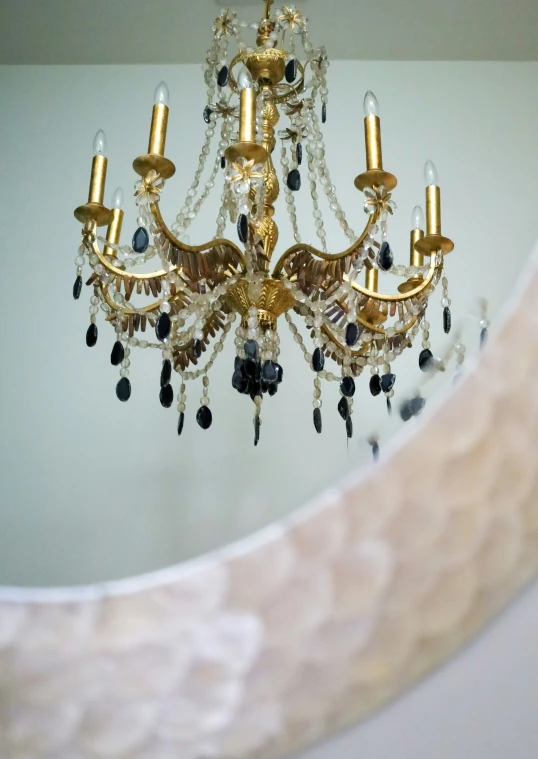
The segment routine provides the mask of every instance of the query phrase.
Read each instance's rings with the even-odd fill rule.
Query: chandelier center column
[[[268,272],[270,260],[278,241],[278,227],[274,219],[275,210],[274,205],[280,193],[280,187],[277,175],[273,164],[271,155],[276,143],[275,128],[280,118],[277,106],[272,99],[266,98],[262,110],[262,136],[261,143],[267,151],[269,156],[264,167],[263,177],[265,192],[263,217],[254,224],[255,230],[262,238],[265,257],[263,268]]]

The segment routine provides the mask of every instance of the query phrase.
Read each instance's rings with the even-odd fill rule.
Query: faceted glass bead
[[[278,379],[276,370],[274,365],[272,361],[268,360],[263,364],[261,372],[261,377],[262,381],[268,384],[272,384],[277,383]]]
[[[224,87],[228,83],[229,71],[227,66],[223,66],[219,71],[217,77],[217,83],[219,87]]]
[[[237,221],[237,228],[238,236],[240,241],[245,244],[248,242],[249,232],[248,217],[244,214],[239,214]]]
[[[399,411],[401,419],[405,422],[409,421],[413,415],[411,408],[411,401],[405,401],[400,407]]]
[[[391,373],[387,373],[380,378],[381,388],[384,393],[388,393],[393,389],[396,379],[396,375]]]
[[[321,410],[318,408],[314,408],[313,413],[313,418],[314,426],[318,434],[321,434],[322,430],[322,423]]]
[[[285,69],[285,75],[286,81],[290,84],[294,82],[297,76],[297,63],[296,59],[292,58],[287,62]]]
[[[352,397],[355,393],[355,383],[353,378],[349,376],[342,377],[340,384],[340,389],[343,395],[347,397]]]
[[[86,343],[88,347],[94,347],[97,341],[98,337],[98,329],[96,324],[91,323],[87,329],[86,338]]]
[[[372,445],[372,453],[374,461],[377,461],[379,457],[379,444],[375,441]]]
[[[349,415],[349,405],[346,397],[342,396],[338,404],[338,411],[342,419],[346,420]]]
[[[312,367],[315,372],[319,372],[323,370],[325,362],[325,357],[322,349],[318,347],[314,350],[312,358]]]
[[[426,400],[422,397],[418,396],[413,398],[409,403],[410,410],[413,416],[417,416],[421,413],[425,406]]]
[[[198,424],[202,429],[206,430],[211,426],[212,422],[212,412],[208,406],[201,406],[198,410],[196,415],[196,419]]]
[[[381,246],[378,257],[378,263],[380,268],[384,271],[389,271],[393,264],[393,256],[391,248],[388,242],[384,241]]]
[[[443,311],[443,327],[445,334],[449,334],[451,330],[451,324],[452,324],[450,307],[446,306]]]
[[[209,124],[211,120],[211,115],[213,111],[212,110],[209,105],[206,105],[203,112],[203,118],[205,122],[205,123]]]
[[[351,416],[348,416],[346,420],[346,431],[348,439],[351,439],[353,435],[353,424]]]
[[[253,362],[258,360],[258,343],[254,340],[250,339],[245,342],[244,348],[247,359]]]
[[[322,117],[321,119],[323,124],[326,123],[327,119],[327,105],[325,104],[323,104],[322,109]]]
[[[164,312],[159,316],[156,324],[155,331],[157,339],[161,341],[165,341],[168,337],[170,333],[171,329],[171,321],[168,313]]]
[[[298,169],[292,169],[289,173],[287,179],[287,185],[289,189],[295,192],[299,190],[301,186],[301,178],[300,173]]]
[[[73,287],[73,297],[76,301],[80,298],[82,286],[82,278],[80,275],[76,277]]]
[[[172,367],[170,359],[166,359],[163,363],[160,378],[160,382],[161,388],[169,384],[171,379],[172,371]]]
[[[178,432],[178,436],[182,434],[183,429],[184,425],[184,421],[185,417],[184,412],[180,412],[178,421],[177,432]]]
[[[299,141],[296,146],[296,154],[297,164],[300,165],[302,164],[303,150],[302,145]]]
[[[387,411],[389,416],[392,416],[392,404],[390,398],[388,398],[386,399]]]
[[[272,397],[277,393],[278,389],[278,384],[272,384],[268,386],[268,393],[270,397]]]
[[[433,359],[433,355],[430,349],[423,349],[419,355],[419,367],[423,372],[427,372],[431,367]]]
[[[116,341],[113,346],[110,359],[113,366],[118,366],[123,361],[124,357],[124,347],[120,341]]]
[[[483,328],[480,333],[480,347],[484,346],[487,340],[488,336],[488,332],[487,328]]]
[[[174,394],[173,387],[169,384],[162,386],[160,391],[159,398],[161,405],[165,408],[170,408],[173,402],[174,398]]]
[[[277,382],[279,385],[282,381],[283,379],[283,370],[282,366],[278,363],[277,362],[273,362],[277,376]]]
[[[249,385],[249,381],[247,377],[246,377],[242,368],[237,368],[234,372],[232,376],[232,386],[239,392],[243,394],[247,392]]]
[[[117,397],[120,401],[124,402],[128,401],[131,395],[131,383],[127,377],[122,377],[118,382],[116,386],[116,393]]]
[[[259,414],[256,414],[254,420],[254,428],[255,434],[254,441],[254,445],[257,446],[259,442],[260,436],[261,422]]]
[[[223,156],[222,155],[220,166],[221,164],[221,169],[225,169],[226,167],[226,158]]]
[[[138,253],[144,253],[149,245],[149,235],[147,231],[144,227],[139,227],[135,232],[132,241],[132,246],[134,251]]]
[[[376,374],[371,377],[369,385],[371,394],[375,397],[381,393],[381,381],[379,376],[380,375]]]
[[[192,347],[192,352],[193,356],[197,359],[201,357],[202,351],[202,341],[198,340],[194,340]]]
[[[347,325],[345,338],[346,340],[346,344],[351,347],[355,345],[359,337],[360,332],[359,327],[356,323],[351,322]]]

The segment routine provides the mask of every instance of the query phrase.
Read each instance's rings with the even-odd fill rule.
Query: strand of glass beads
[[[451,305],[451,301],[449,297],[448,288],[448,280],[445,274],[442,279],[442,286],[443,296],[441,301],[441,305],[443,309],[443,327],[445,334],[449,334],[451,329],[452,320],[450,307]]]
[[[290,220],[292,226],[293,234],[296,243],[301,243],[301,237],[299,231],[297,220],[297,212],[294,195],[287,183],[287,179],[290,170],[286,147],[282,144],[280,160],[282,170],[283,184],[287,209]]]
[[[327,253],[327,242],[322,213],[320,209],[318,200],[319,198],[317,190],[316,175],[314,160],[314,144],[309,140],[306,145],[308,166],[309,168],[308,177],[310,184],[310,191],[313,207],[313,216],[316,229],[316,233],[321,243],[323,252]]]
[[[186,393],[186,385],[182,377],[182,380],[177,398],[177,409],[179,413],[177,432],[180,436],[183,430],[187,398]]]

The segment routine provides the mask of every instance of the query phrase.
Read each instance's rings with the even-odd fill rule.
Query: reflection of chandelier
[[[167,228],[158,205],[166,181],[175,174],[175,166],[164,154],[168,115],[168,89],[163,82],[156,90],[148,151],[132,164],[141,178],[135,187],[139,222],[130,247],[118,243],[123,219],[121,189],[115,192],[111,211],[103,205],[107,163],[103,132],[96,134],[88,203],[76,209],[75,217],[84,224],[73,297],[80,297],[83,265],[87,255],[92,272],[87,284],[93,285],[87,343],[91,348],[97,341],[96,317],[100,307],[117,332],[110,361],[121,370],[115,393],[124,402],[132,395],[129,374],[131,346],[162,350],[160,402],[165,408],[173,405],[172,368],[180,374],[178,433],[183,430],[187,381],[202,377],[203,389],[196,420],[204,430],[212,424],[208,374],[237,315],[236,356],[231,385],[255,403],[255,444],[259,439],[262,398],[276,394],[282,378],[277,321],[283,314],[314,373],[314,426],[321,433],[321,379],[340,382],[338,410],[345,422],[348,437],[353,434],[352,408],[356,377],[369,367],[371,394],[386,396],[389,409],[395,381],[392,363],[423,329],[419,366],[425,371],[441,363],[432,356],[425,313],[429,298],[443,273],[444,255],[453,249],[453,243],[441,234],[440,194],[434,165],[426,163],[426,222],[419,206],[413,212],[409,266],[395,266],[387,235],[387,222],[395,207],[391,195],[398,180],[383,169],[378,104],[372,92],[364,100],[367,170],[356,178],[355,185],[364,195],[364,208],[369,220],[359,236],[352,230],[341,207],[327,167],[322,125],[327,119],[327,58],[324,48],[314,49],[309,39],[305,17],[291,5],[272,12],[270,0],[266,1],[264,18],[258,25],[255,49],[242,41],[247,24],[239,23],[235,14],[226,10],[217,18],[205,68],[208,105],[204,108],[205,138],[196,174],[172,229]],[[278,133],[286,203],[296,243],[274,261],[273,255],[278,242],[278,228],[274,218],[279,183],[272,159],[280,105],[290,124]],[[222,168],[225,178],[215,238],[201,245],[191,246],[185,233],[212,189]],[[294,198],[301,186],[301,170],[308,180],[320,250],[301,242]],[[342,252],[329,254],[320,203],[322,193],[351,244]],[[395,295],[379,293],[378,270],[406,278]],[[291,310],[303,316],[314,340],[311,352],[290,317]],[[220,140],[210,176],[200,190],[201,179],[219,123]],[[451,323],[447,279],[443,276],[443,325],[448,334]],[[223,237],[228,216],[236,224],[241,248]],[[136,273],[136,266],[158,256],[162,269],[148,273]],[[148,324],[155,328],[157,343],[146,339]],[[335,361],[338,372],[326,370],[326,356]],[[232,59],[228,51],[234,37],[239,51]],[[408,413],[417,414],[423,406],[419,398]],[[96,228],[107,225],[106,238],[97,237]],[[365,285],[357,283],[364,269]],[[145,296],[154,302],[142,305]]]

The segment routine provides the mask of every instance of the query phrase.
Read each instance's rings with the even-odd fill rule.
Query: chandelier
[[[366,224],[359,234],[352,229],[341,206],[327,166],[323,129],[328,117],[327,53],[310,42],[305,16],[292,5],[273,10],[271,0],[266,0],[263,20],[255,24],[240,23],[235,13],[224,9],[216,19],[204,69],[208,100],[203,112],[205,135],[196,173],[174,223],[169,228],[161,215],[159,202],[167,181],[175,174],[175,165],[164,155],[168,121],[168,89],[163,82],[156,88],[147,153],[135,159],[133,166],[140,178],[134,187],[138,218],[131,246],[119,243],[123,219],[121,188],[114,193],[110,209],[103,205],[107,167],[105,135],[100,130],[95,137],[88,202],[75,210],[75,218],[82,223],[82,242],[76,258],[75,300],[81,296],[83,267],[87,262],[92,270],[86,284],[93,288],[86,342],[92,348],[98,340],[97,314],[102,310],[115,331],[110,360],[120,371],[115,394],[123,403],[131,397],[130,367],[132,347],[161,351],[160,404],[171,408],[177,383],[178,434],[184,429],[188,382],[202,378],[202,395],[195,407],[196,422],[205,430],[212,425],[208,376],[235,321],[236,356],[230,380],[234,390],[249,397],[254,405],[254,443],[259,442],[263,399],[277,394],[284,377],[278,328],[285,320],[313,373],[313,421],[316,432],[322,432],[322,380],[340,383],[338,409],[349,439],[353,434],[353,401],[357,379],[366,369],[372,396],[384,395],[390,413],[396,378],[392,364],[420,336],[419,368],[425,372],[443,368],[442,361],[432,354],[426,310],[436,286],[441,283],[443,328],[448,334],[452,319],[443,256],[453,250],[453,241],[442,235],[440,192],[436,169],[430,161],[425,164],[426,213],[417,205],[412,213],[409,265],[395,265],[387,225],[396,207],[392,197],[397,178],[383,168],[378,100],[368,91],[364,100],[366,170],[355,179],[355,187],[362,193]],[[186,233],[219,178],[223,185],[214,238],[193,246]],[[318,247],[302,242],[294,197],[302,188],[310,193]],[[274,206],[280,193],[276,156],[295,243],[287,251],[278,250],[279,231]],[[321,203],[333,213],[350,244],[338,253],[328,248]],[[379,271],[403,280],[388,294],[380,290]],[[404,418],[419,414],[425,402],[420,396],[400,410]],[[228,219],[236,226],[237,243],[224,237]],[[297,329],[292,314],[303,318],[307,331]],[[245,38],[252,28],[256,33],[256,46],[250,46]],[[150,273],[140,266],[153,259],[156,263]],[[202,184],[203,171],[210,160],[209,178]],[[284,129],[276,131],[282,114],[287,119]],[[99,227],[107,227],[105,237],[98,234]]]

